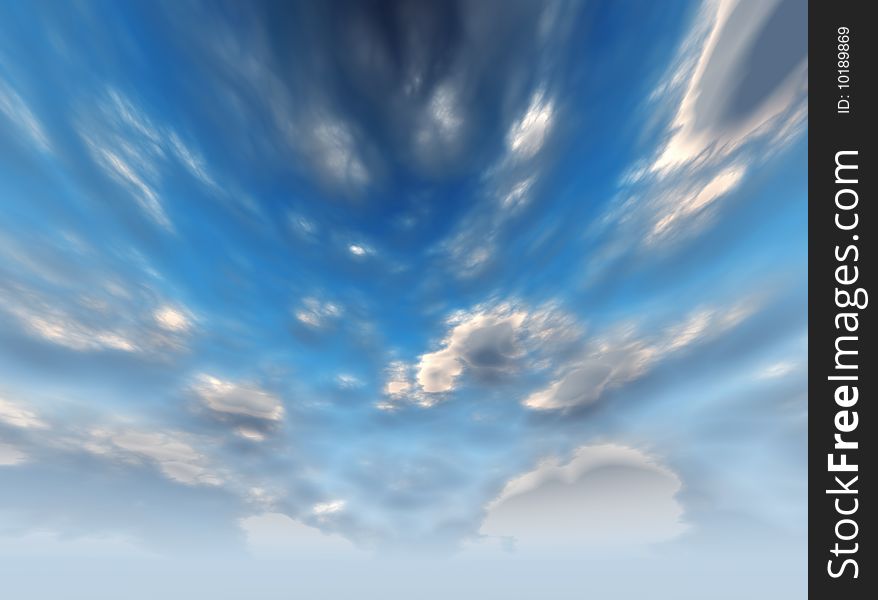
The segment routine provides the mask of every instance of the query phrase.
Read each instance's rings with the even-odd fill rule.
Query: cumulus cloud
[[[449,331],[441,342],[439,350],[421,355],[416,363],[411,365],[401,361],[395,361],[388,366],[384,393],[391,402],[381,404],[380,408],[393,408],[396,402],[407,400],[426,407],[432,406],[439,401],[444,393],[452,392],[457,386],[457,380],[465,371],[478,380],[491,381],[514,373],[521,368],[523,359],[529,357],[538,360],[576,338],[578,328],[574,320],[555,307],[547,306],[531,309],[510,303],[477,306],[473,310],[456,312],[445,321]]]
[[[543,461],[535,469],[509,481],[496,499],[489,503],[480,531],[483,541],[494,539],[507,540],[516,554],[529,557],[561,557],[568,558],[618,552],[641,552],[647,545],[672,539],[684,531],[683,508],[676,498],[682,486],[679,476],[645,452],[613,443],[579,447],[568,461],[551,458]]]
[[[517,335],[529,313],[502,306],[490,312],[458,313],[448,321],[452,328],[441,349],[421,356],[417,368],[417,384],[427,393],[447,392],[454,388],[456,380],[466,365],[473,369],[502,370],[510,366],[522,352],[517,343]]]
[[[262,441],[269,430],[277,426],[284,416],[284,406],[277,396],[252,384],[220,379],[208,374],[202,374],[197,377],[192,389],[201,404],[219,418],[236,422],[238,435],[254,441]]]
[[[739,324],[753,313],[756,308],[754,301],[748,300],[730,306],[701,308],[692,312],[679,322],[668,325],[657,332],[641,332],[633,325],[625,325],[610,329],[607,334],[590,340],[582,354],[575,360],[559,369],[560,375],[548,386],[527,396],[523,402],[526,407],[535,410],[556,410],[588,405],[598,401],[608,392],[644,376],[661,363],[688,349],[713,339]]]

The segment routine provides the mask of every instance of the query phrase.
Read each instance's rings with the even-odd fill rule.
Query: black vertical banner
[[[872,561],[878,537],[873,530],[876,495],[865,491],[878,487],[873,466],[865,457],[875,452],[875,396],[878,367],[868,350],[876,344],[870,295],[875,264],[873,237],[878,234],[875,210],[875,148],[872,113],[878,109],[872,79],[876,73],[874,53],[878,24],[866,14],[876,7],[871,2],[812,0],[809,6],[809,560],[809,597],[817,599],[866,599],[866,589],[878,590],[878,566]]]

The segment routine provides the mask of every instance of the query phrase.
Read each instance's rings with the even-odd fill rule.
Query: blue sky
[[[806,347],[806,59],[804,2],[317,3],[152,2],[2,3],[0,24],[0,551],[31,556],[212,554],[341,558],[416,555],[468,558],[639,557],[753,546],[797,548],[805,534]]]

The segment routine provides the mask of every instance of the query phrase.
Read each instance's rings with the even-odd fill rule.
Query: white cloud
[[[17,404],[0,397],[0,422],[4,423],[11,426],[24,429],[43,429],[48,428],[48,424],[41,420],[36,413]]]
[[[336,378],[336,382],[338,386],[344,389],[354,389],[362,387],[363,383],[360,379],[355,376],[348,374],[339,374]]]
[[[185,434],[178,432],[156,432],[127,428],[118,429],[96,428],[89,432],[89,436],[82,444],[86,450],[109,459],[132,463],[145,462],[155,464],[167,478],[188,485],[201,485],[216,486],[224,482],[222,476],[209,466],[207,458],[193,447],[193,443]]]
[[[465,120],[459,90],[456,84],[451,81],[446,81],[437,85],[429,95],[416,120],[413,133],[414,150],[422,165],[433,169],[444,163],[452,162],[457,159],[463,146],[465,130]]]
[[[351,543],[337,534],[325,533],[318,528],[309,526],[280,513],[265,513],[241,519],[240,524],[246,535],[248,552],[258,558],[313,559],[329,558],[336,560],[362,557],[362,553]]]
[[[548,98],[543,90],[536,90],[532,96],[529,105],[523,115],[512,124],[507,134],[507,144],[509,149],[514,156],[521,159],[529,159],[536,155],[542,147],[553,125],[554,117],[554,103]]]
[[[357,192],[370,182],[370,174],[359,152],[352,128],[342,119],[325,114],[316,118],[310,133],[310,153],[316,163],[317,170],[326,182],[347,191]]]
[[[159,225],[169,231],[175,230],[163,203],[160,190],[166,165],[175,158],[192,176],[212,191],[218,191],[218,186],[203,157],[186,145],[178,133],[169,127],[155,124],[148,114],[117,90],[108,89],[105,98],[99,102],[97,112],[84,112],[76,125],[81,138],[89,149],[95,162],[110,177],[128,190],[146,214]]]
[[[172,306],[164,305],[155,310],[153,314],[156,322],[161,328],[174,332],[186,332],[191,329],[192,323],[189,317],[181,310]]]
[[[87,293],[80,293],[77,289],[65,287],[50,299],[47,294],[20,283],[12,283],[4,287],[0,285],[0,309],[16,319],[23,329],[32,336],[62,347],[81,352],[110,351],[156,354],[168,350],[183,350],[190,329],[184,308],[169,309],[167,305],[144,311],[143,304],[154,303],[156,294],[150,290],[124,288],[111,281],[106,284],[103,290],[95,289]]]
[[[313,328],[321,328],[327,325],[341,316],[343,312],[342,307],[335,303],[328,301],[323,301],[316,297],[307,297],[302,300],[300,308],[295,311],[295,316],[297,320],[306,325]]]
[[[138,349],[136,341],[125,332],[118,329],[98,327],[85,322],[59,306],[52,306],[30,290],[18,289],[12,294],[3,294],[0,290],[0,308],[15,317],[26,330],[35,336],[55,344],[79,351],[112,350],[133,352]]]
[[[199,399],[207,408],[218,413],[248,417],[268,421],[280,421],[285,413],[283,405],[278,397],[256,386],[249,384],[224,380],[207,374],[201,374],[192,388]]]
[[[528,356],[537,357],[572,341],[579,333],[579,328],[573,319],[552,306],[530,309],[510,303],[478,306],[471,311],[458,311],[445,322],[450,329],[442,341],[439,350],[421,355],[416,364],[410,365],[403,361],[394,361],[387,368],[384,392],[387,399],[378,406],[385,410],[394,409],[403,401],[429,408],[441,400],[442,394],[451,392],[456,388],[458,378],[467,370],[474,376],[486,379],[515,372],[521,367],[521,361]]]
[[[25,462],[29,459],[24,452],[10,444],[0,442],[0,467],[9,466],[14,466]]]
[[[426,406],[430,405],[426,397],[419,392],[414,382],[414,366],[401,361],[392,361],[385,370],[386,378],[383,393],[389,399],[380,401],[375,405],[379,410],[390,411],[397,409],[401,403],[409,401]]]
[[[654,218],[654,223],[645,240],[647,244],[654,244],[663,239],[669,238],[679,228],[686,225],[685,220],[694,218],[705,213],[713,203],[733,190],[743,179],[746,170],[743,166],[733,165],[719,173],[705,184],[695,186],[685,194],[680,196],[681,189],[675,189],[667,195],[659,196]]]
[[[674,538],[686,529],[682,521],[683,509],[675,497],[683,486],[677,475],[648,455],[633,448],[612,444],[581,446],[566,463],[554,458],[543,461],[533,470],[509,481],[497,498],[489,504],[479,533],[491,539],[508,539],[518,555],[529,557],[575,557],[620,552],[641,552],[648,545]]]
[[[664,126],[663,142],[630,167],[615,198],[594,230],[604,238],[600,247],[592,253],[585,273],[593,284],[627,254],[654,254],[661,249],[672,248],[704,232],[715,223],[720,211],[734,196],[749,172],[789,145],[804,131],[807,117],[807,67],[805,6],[790,0],[770,0],[763,2],[738,2],[734,0],[712,0],[704,3],[661,86],[653,94],[651,103],[664,103],[673,115]]]
[[[416,379],[421,389],[429,394],[447,392],[454,389],[456,380],[466,367],[477,374],[487,375],[514,370],[518,360],[528,354],[570,341],[578,332],[578,328],[571,318],[550,306],[532,310],[512,304],[500,304],[493,306],[481,306],[470,312],[461,311],[453,315],[446,323],[452,328],[443,341],[441,350],[422,355],[418,361]]]
[[[215,187],[216,183],[208,171],[207,166],[202,156],[191,149],[186,145],[176,132],[171,132],[168,138],[168,143],[174,151],[178,158],[193,176],[209,187]]]
[[[49,151],[51,147],[48,137],[42,125],[19,94],[6,83],[0,79],[0,114],[5,115],[9,122],[18,128],[41,151]]]
[[[159,225],[169,230],[173,228],[156,190],[151,184],[147,183],[132,165],[108,147],[101,146],[99,142],[92,139],[86,138],[87,143],[96,161],[111,177],[129,188],[144,211]]]
[[[318,231],[318,227],[316,223],[306,217],[293,212],[289,212],[287,217],[290,228],[303,240],[311,242],[315,241]]]
[[[345,509],[346,502],[342,500],[336,500],[315,504],[312,508],[312,513],[319,517],[325,517],[340,512]]]
[[[506,150],[483,174],[484,193],[488,201],[482,205],[477,205],[471,213],[441,246],[441,250],[451,259],[451,268],[455,276],[466,279],[473,277],[484,271],[496,256],[498,246],[506,225],[522,212],[533,200],[537,186],[547,165],[539,156],[551,133],[557,118],[555,103],[541,86],[533,93],[523,114],[509,124],[506,139]]]
[[[683,50],[690,55],[681,58],[677,72],[670,75],[671,82],[687,81],[685,91],[669,129],[673,133],[650,167],[652,171],[665,174],[695,161],[711,162],[727,156],[755,138],[767,136],[780,127],[803,99],[802,94],[806,70],[806,59],[803,55],[800,63],[787,72],[772,93],[748,113],[731,123],[723,118],[730,96],[736,93],[736,86],[741,85],[741,71],[747,66],[744,61],[753,59],[748,54],[781,0],[753,3],[727,0],[706,3],[689,43]],[[772,61],[772,56],[761,56],[755,60]]]
[[[561,374],[545,388],[529,395],[523,402],[525,407],[536,410],[556,410],[591,404],[599,400],[607,391],[618,388],[645,375],[663,361],[684,350],[710,340],[739,324],[755,311],[755,302],[748,300],[731,306],[702,308],[691,312],[682,320],[665,327],[657,333],[639,333],[632,324],[611,328],[606,335],[593,339],[579,358],[560,369]]]
[[[764,367],[758,374],[758,379],[777,379],[782,378],[796,371],[800,367],[797,363],[790,361],[779,361]]]

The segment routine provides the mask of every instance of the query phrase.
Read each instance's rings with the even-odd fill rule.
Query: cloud
[[[618,193],[592,229],[599,245],[591,254],[586,270],[589,284],[612,272],[613,265],[629,256],[646,257],[676,247],[713,226],[722,207],[746,181],[746,175],[785,148],[805,130],[807,110],[807,87],[806,6],[794,0],[775,0],[757,3],[719,0],[704,3],[673,64],[650,99],[650,110],[666,109],[673,115],[663,126],[661,140],[652,150],[651,155],[633,164],[619,186]]]
[[[526,357],[534,359],[560,349],[574,340],[579,330],[574,320],[553,306],[530,309],[511,303],[478,306],[470,311],[458,311],[445,321],[449,331],[441,342],[439,350],[421,355],[415,365],[409,365],[401,361],[394,361],[388,368],[384,392],[391,402],[381,404],[382,408],[389,409],[406,400],[425,407],[432,406],[442,399],[441,395],[455,390],[459,378],[466,372],[477,380],[487,382],[503,379],[522,368]]]
[[[534,92],[523,112],[508,125],[505,151],[483,172],[480,193],[484,201],[474,206],[467,218],[440,244],[440,252],[450,259],[449,268],[455,276],[464,279],[471,278],[484,272],[496,257],[496,250],[503,242],[504,232],[531,202],[542,178],[550,166],[550,159],[540,156],[551,136],[558,116],[555,102],[544,88],[539,87]]]
[[[502,306],[490,312],[462,313],[454,316],[448,321],[453,328],[442,344],[441,350],[421,356],[417,368],[417,382],[426,393],[448,392],[454,389],[455,381],[462,372],[465,364],[474,369],[503,369],[511,365],[522,352],[517,344],[517,335],[528,315],[522,311],[516,311],[510,307]]]
[[[325,518],[330,515],[341,512],[344,508],[346,503],[342,500],[333,500],[335,501],[322,502],[314,505],[311,512],[319,518]]]
[[[77,124],[78,134],[89,150],[96,164],[112,179],[128,190],[146,214],[156,223],[168,231],[174,230],[162,199],[161,187],[167,175],[166,171],[173,158],[198,181],[214,193],[220,190],[203,157],[187,145],[178,133],[168,126],[158,124],[142,109],[116,89],[110,88],[98,103],[96,112],[90,107],[80,115]]]
[[[535,469],[509,481],[498,496],[487,506],[485,517],[479,532],[485,539],[508,539],[517,555],[536,558],[590,556],[618,552],[640,552],[648,545],[672,539],[685,531],[682,507],[676,497],[683,485],[676,474],[640,450],[615,444],[580,446],[566,463],[556,458],[545,459]]]
[[[313,559],[329,558],[339,560],[364,557],[362,553],[351,543],[337,534],[325,533],[315,527],[309,526],[280,513],[265,513],[241,519],[240,525],[246,534],[248,552],[258,558]]]
[[[294,313],[297,320],[306,326],[317,329],[325,327],[337,319],[343,314],[343,310],[341,306],[331,301],[324,301],[317,297],[311,296],[303,299],[299,308]]]
[[[83,444],[83,448],[92,453],[115,461],[153,464],[169,479],[187,485],[198,485],[217,486],[223,483],[223,478],[219,473],[210,467],[206,456],[196,450],[185,434],[178,432],[156,432],[127,428],[99,428],[90,429],[89,436]]]
[[[192,331],[191,323],[184,310],[159,303],[155,308],[143,310],[147,306],[161,301],[153,291],[143,285],[126,289],[109,280],[101,287],[82,290],[78,284],[56,286],[56,293],[48,294],[35,287],[15,280],[0,284],[0,309],[15,319],[24,331],[36,338],[67,349],[82,352],[113,351],[117,352],[160,355],[167,351],[178,351],[183,349]]]
[[[776,379],[783,378],[793,373],[799,369],[799,364],[792,361],[779,361],[764,367],[758,374],[758,379]]]
[[[516,121],[512,124],[507,135],[507,142],[509,150],[516,158],[525,159],[533,157],[542,147],[553,125],[554,117],[554,109],[553,102],[547,98],[544,90],[537,90],[533,95],[525,113]]]
[[[650,166],[651,171],[666,174],[696,161],[711,164],[734,153],[744,145],[776,133],[791,116],[799,118],[795,110],[802,103],[807,60],[805,8],[794,0],[776,0],[760,3],[725,1],[707,3],[689,45],[685,47],[677,72],[669,78],[671,82],[688,80],[675,116],[669,128],[673,133]],[[694,39],[704,38],[698,50]]]
[[[25,429],[44,429],[48,428],[48,424],[38,417],[36,413],[15,403],[0,397],[0,422],[13,427]]]
[[[603,336],[592,339],[577,359],[559,369],[563,373],[544,389],[531,393],[522,404],[532,410],[561,410],[595,403],[608,392],[644,376],[661,363],[688,349],[713,339],[739,324],[753,313],[756,307],[753,301],[744,301],[730,306],[701,308],[691,312],[683,320],[666,326],[656,333],[641,333],[632,325],[625,325],[611,329]]]
[[[197,380],[192,389],[195,394],[205,407],[221,416],[242,417],[270,423],[281,421],[284,415],[284,408],[279,398],[272,394],[256,386],[244,383],[225,380],[206,374],[198,375]]]
[[[359,153],[351,125],[340,119],[326,114],[317,118],[310,132],[309,154],[313,157],[316,169],[322,179],[345,190],[358,191],[370,182],[370,174]]]
[[[364,383],[356,376],[348,374],[338,374],[335,379],[337,385],[343,389],[355,389],[363,387]]]
[[[186,332],[190,330],[192,326],[191,320],[184,312],[177,308],[171,306],[165,305],[154,311],[154,317],[157,324],[164,329],[173,332]]]
[[[43,126],[33,113],[21,96],[4,81],[0,78],[0,114],[4,115],[10,123],[17,127],[19,131],[25,135],[38,150],[45,152],[51,150],[51,144]]]
[[[13,466],[26,462],[28,460],[28,456],[21,450],[10,444],[0,442],[0,467]]]
[[[359,258],[363,258],[374,253],[373,249],[366,245],[357,243],[353,243],[348,246],[348,250],[354,257]]]
[[[169,135],[166,142],[173,150],[181,162],[189,171],[194,177],[210,188],[216,188],[217,185],[212,176],[208,171],[206,162],[202,156],[187,146],[176,132],[172,131]]]

